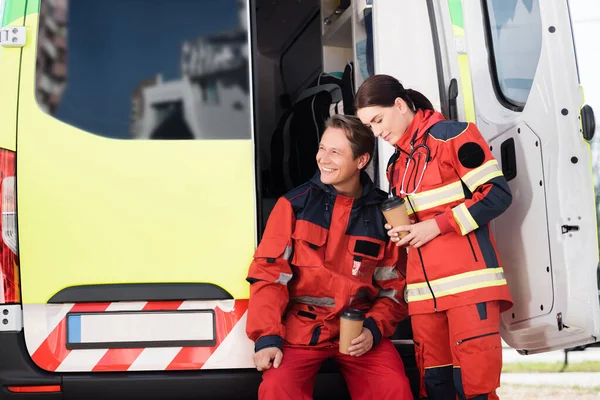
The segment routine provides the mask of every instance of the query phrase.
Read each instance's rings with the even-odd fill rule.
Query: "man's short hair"
[[[366,168],[372,160],[375,147],[376,139],[371,130],[360,121],[360,119],[354,116],[342,115],[337,114],[330,117],[326,122],[326,128],[334,128],[341,129],[345,132],[346,136],[350,143],[354,159],[355,159],[364,154],[369,154],[369,160],[364,168]]]

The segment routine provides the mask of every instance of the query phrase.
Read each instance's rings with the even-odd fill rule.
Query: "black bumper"
[[[0,400],[118,400],[122,399],[169,400],[208,399],[212,400],[229,399],[256,399],[261,377],[260,373],[254,370],[226,370],[171,372],[96,373],[49,373],[38,368],[32,361],[25,346],[23,333],[0,333]],[[345,383],[334,362],[326,362],[317,377],[315,389],[315,399],[349,399]],[[413,345],[397,345],[405,365],[414,393],[418,387],[418,374],[415,363]],[[62,385],[62,393],[23,394],[10,392],[6,386],[25,386]]]

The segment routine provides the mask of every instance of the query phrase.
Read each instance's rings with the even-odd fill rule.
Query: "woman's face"
[[[375,137],[380,137],[391,145],[395,145],[403,135],[412,121],[414,114],[407,104],[401,98],[397,98],[393,106],[389,107],[373,106],[362,108],[357,110],[357,115],[365,126],[370,127]]]

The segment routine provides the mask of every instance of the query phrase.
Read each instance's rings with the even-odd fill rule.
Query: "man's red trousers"
[[[276,369],[272,367],[263,373],[263,380],[259,389],[259,400],[312,400],[315,380],[319,368],[326,359],[333,358],[337,362],[344,377],[353,400],[412,400],[413,398],[401,358],[391,341],[384,338],[380,343],[364,355],[357,357],[340,354],[337,347],[321,349],[302,349],[290,347],[284,347],[282,364]]]

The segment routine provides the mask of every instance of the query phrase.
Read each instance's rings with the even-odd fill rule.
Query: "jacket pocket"
[[[307,309],[298,305],[287,312],[283,321],[285,329],[285,340],[292,345],[309,345],[313,346],[328,340],[327,333],[324,329],[324,320],[329,316],[328,312],[317,307],[312,311],[304,311]]]
[[[470,233],[466,235],[466,237],[467,239],[475,262],[478,262],[478,260],[475,249],[473,245],[473,243],[471,239],[471,233]]]
[[[463,338],[458,339],[455,345],[455,350],[460,366],[460,381],[455,382],[458,391],[462,390],[467,398],[475,396],[494,392],[500,385],[500,378],[502,367],[502,353],[501,342],[499,332],[490,332],[481,334],[467,335]]]
[[[347,249],[350,256],[351,262],[349,263],[347,271],[352,275],[362,278],[367,278],[368,281],[371,281],[374,270],[380,260],[382,260],[384,256],[386,242],[380,240],[366,237],[351,237],[348,242],[348,247]]]
[[[286,239],[274,238],[263,238],[263,239],[257,248],[254,254],[255,259],[261,258],[268,259],[274,259],[278,258],[283,255],[284,258],[289,258],[293,249],[288,245],[288,241]]]
[[[318,267],[322,265],[325,257],[325,245],[327,238],[328,231],[318,225],[302,220],[296,221],[296,226],[292,236],[294,244],[294,250],[292,260],[292,264],[298,267]]]

